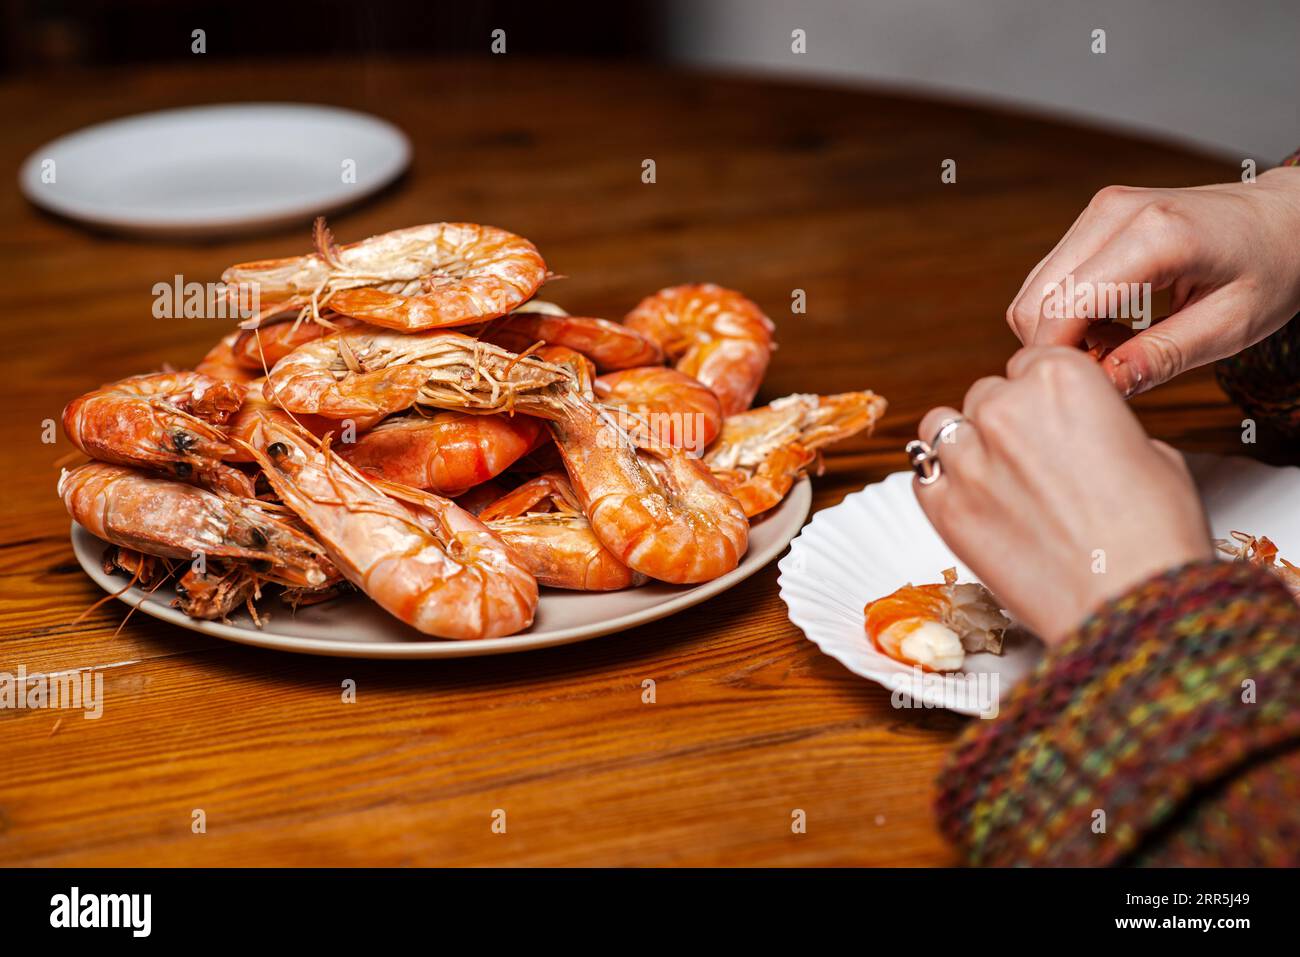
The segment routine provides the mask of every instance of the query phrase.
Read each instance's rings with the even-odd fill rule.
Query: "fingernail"
[[[1121,357],[1111,356],[1106,360],[1108,373],[1117,387],[1125,398],[1131,397],[1141,390],[1143,379],[1141,372],[1130,363]]]

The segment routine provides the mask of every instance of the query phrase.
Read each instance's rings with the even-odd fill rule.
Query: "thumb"
[[[1188,370],[1235,353],[1235,338],[1224,334],[1232,325],[1226,318],[1226,304],[1221,296],[1213,293],[1136,335],[1116,348],[1101,361],[1103,368],[1123,395],[1127,397],[1138,394],[1167,381]]]

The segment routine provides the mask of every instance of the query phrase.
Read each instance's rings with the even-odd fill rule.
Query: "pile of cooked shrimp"
[[[512,634],[532,625],[541,586],[593,591],[629,588],[648,581],[697,584],[734,570],[746,552],[751,521],[780,502],[827,444],[874,426],[886,401],[869,391],[827,396],[796,394],[751,410],[774,347],[774,325],[757,305],[737,292],[709,284],[669,287],[645,298],[620,322],[576,316],[535,296],[552,275],[531,241],[497,228],[465,223],[423,224],[339,247],[318,219],[310,255],[232,265],[222,277],[231,298],[256,290],[257,312],[223,338],[192,370],[126,377],[71,401],[62,418],[68,438],[93,461],[63,472],[57,489],[73,519],[110,545],[103,562],[146,590],[173,581],[177,606],[193,618],[224,619],[243,606],[261,624],[256,602],[271,585],[293,608],[357,591],[426,635],[468,640]]]

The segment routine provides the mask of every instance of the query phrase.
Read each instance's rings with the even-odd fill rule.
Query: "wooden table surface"
[[[308,227],[214,243],[135,241],[93,234],[35,211],[10,188],[0,198],[0,303],[5,325],[4,505],[0,539],[0,673],[104,669],[104,717],[92,722],[71,711],[0,710],[0,864],[62,865],[912,865],[955,861],[931,822],[932,779],[963,720],[945,713],[892,710],[887,693],[822,655],[787,619],[772,566],[706,605],[639,629],[573,646],[505,657],[400,663],[304,657],[236,646],[163,624],[110,602],[79,618],[102,595],[75,563],[54,482],[69,442],[41,443],[42,426],[74,395],[123,375],[194,363],[227,327],[213,320],[152,318],[152,285],[176,275],[208,282],[234,261],[306,252]],[[1023,278],[1100,187],[1113,183],[1178,186],[1235,178],[1239,166],[1114,133],[970,105],[644,68],[532,62],[511,57],[459,64],[294,62],[75,74],[0,88],[8,132],[0,146],[0,168],[12,171],[39,144],[88,123],[140,111],[224,100],[309,100],[366,109],[397,122],[415,142],[414,168],[397,186],[331,222],[341,241],[440,218],[497,224],[532,238],[563,280],[547,294],[579,312],[618,317],[642,295],[668,284],[708,280],[743,289],[776,319],[780,345],[759,401],[791,392],[873,388],[891,401],[877,434],[835,449],[815,485],[815,510],[906,465],[900,450],[929,406],[959,400],[971,380],[1000,370],[1015,344],[1002,316]],[[1241,452],[1238,415],[1203,371],[1137,401],[1147,428],[1181,448]],[[790,313],[792,289],[807,291],[807,315]],[[957,183],[940,183],[940,164],[957,160]],[[807,833],[791,833],[794,808],[807,812]],[[357,681],[357,703],[340,702],[346,678]],[[657,703],[641,703],[645,678],[657,682]],[[494,809],[507,811],[506,834],[491,831]],[[657,182],[640,181],[645,158],[656,160]],[[192,811],[202,808],[207,833],[192,833]]]

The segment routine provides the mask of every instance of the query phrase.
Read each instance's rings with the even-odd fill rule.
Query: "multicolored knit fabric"
[[[1216,375],[1222,388],[1250,416],[1267,420],[1287,436],[1300,438],[1300,315],[1281,329],[1254,346],[1216,364]],[[1282,166],[1300,166],[1300,149],[1282,162]]]
[[[1300,315],[1281,329],[1255,345],[1234,356],[1215,363],[1216,376],[1221,387],[1249,416],[1269,422],[1288,437],[1300,437]]]
[[[940,779],[937,808],[943,830],[973,865],[1244,864],[1300,864],[1300,606],[1272,574],[1246,563],[1207,561],[1159,575],[1102,608],[1016,688],[995,721],[976,721],[958,743]]]

